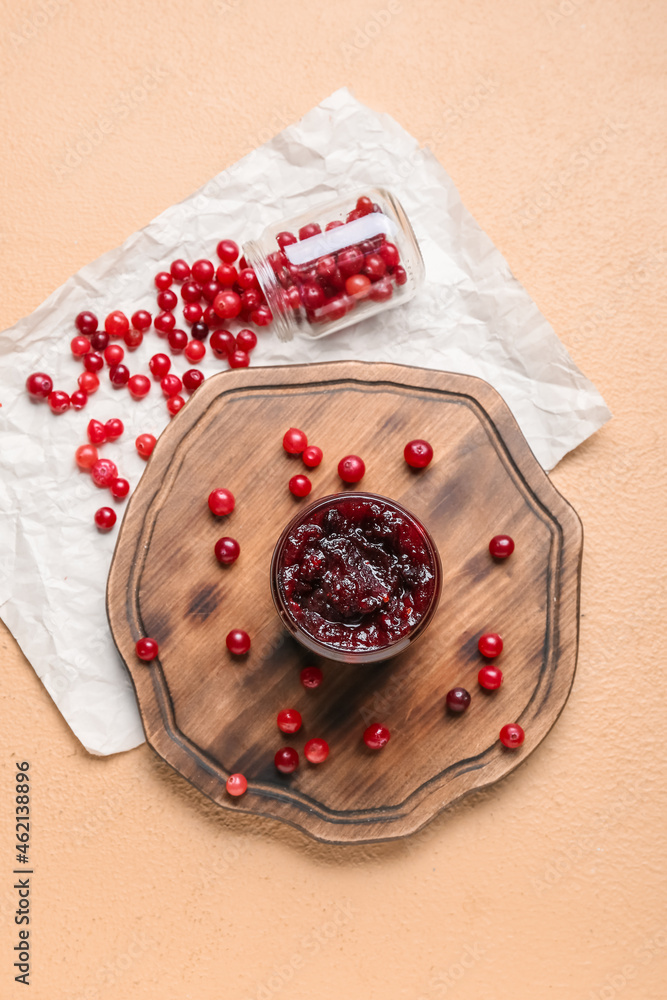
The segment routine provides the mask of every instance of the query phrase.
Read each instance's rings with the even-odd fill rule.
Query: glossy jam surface
[[[409,635],[417,627],[434,603],[439,576],[437,559],[423,527],[406,511],[388,499],[365,494],[343,494],[318,502],[290,527],[277,554],[277,584],[287,610],[298,628],[317,641],[333,649],[349,653],[360,653],[392,646]]]

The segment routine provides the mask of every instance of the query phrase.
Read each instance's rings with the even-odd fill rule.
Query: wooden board
[[[274,817],[326,842],[370,842],[408,835],[462,795],[500,779],[518,765],[545,737],[565,704],[575,673],[582,529],[578,517],[539,466],[503,399],[486,382],[470,377],[386,364],[341,363],[228,371],[207,380],[161,436],[123,520],[108,582],[108,614],[114,639],[134,682],[148,742],[164,760],[225,809]],[[342,489],[335,469],[340,457],[360,453],[368,469],[359,488],[398,499],[425,523],[439,548],[443,566],[442,596],[435,618],[415,646],[385,664],[351,666],[320,660],[326,680],[318,690],[305,691],[299,681],[300,668],[317,660],[284,634],[271,600],[268,571],[274,543],[299,505]],[[304,464],[282,451],[282,435],[289,426],[301,427],[324,451],[324,462],[312,472],[313,491],[307,500],[296,500],[286,483]],[[277,774],[272,757],[281,744],[301,749],[310,736],[325,737],[332,749],[324,765],[302,764],[291,777]],[[506,645],[497,662],[506,678],[498,692],[485,692],[477,685],[479,634],[499,631]],[[416,473],[403,462],[404,443],[418,437],[431,441],[436,455],[429,468]],[[229,487],[236,497],[236,509],[229,518],[217,519],[208,512],[207,495],[216,487]],[[387,723],[393,738],[381,753],[367,750],[360,735],[372,720]],[[242,555],[234,566],[220,567],[212,553],[216,539],[228,533],[239,541]],[[275,714],[283,707],[297,707],[305,721],[301,732],[290,738],[278,733]],[[443,703],[448,689],[460,685],[472,692],[471,706],[463,716],[448,716]],[[517,546],[511,559],[495,564],[488,552],[488,540],[497,533],[512,534]],[[225,637],[231,628],[243,628],[253,637],[249,656],[235,659],[226,649]],[[520,722],[527,735],[521,750],[505,750],[497,737],[506,722]],[[144,634],[159,640],[160,658],[147,666],[136,658],[133,645]],[[225,791],[226,776],[240,770],[250,780],[247,795],[234,800]]]

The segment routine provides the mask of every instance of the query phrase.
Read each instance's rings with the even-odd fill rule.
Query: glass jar
[[[325,336],[386,309],[409,301],[423,282],[424,264],[413,230],[400,203],[391,192],[380,188],[366,188],[363,192],[349,195],[268,227],[259,239],[245,244],[242,250],[249,267],[254,269],[273,316],[275,332],[282,341],[289,341],[298,331],[314,338]]]
[[[340,662],[364,664],[385,660],[405,650],[426,629],[438,606],[441,584],[441,567],[437,548],[423,524],[395,500],[369,493],[345,492],[321,498],[299,512],[282,533],[274,549],[270,573],[272,598],[284,625],[294,638],[312,652]]]

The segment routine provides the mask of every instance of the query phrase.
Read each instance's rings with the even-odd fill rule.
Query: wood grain
[[[107,597],[110,628],[135,686],[148,743],[175,769],[224,808],[274,817],[329,842],[371,842],[411,834],[458,797],[498,780],[519,764],[544,738],[566,703],[576,666],[582,528],[577,516],[540,467],[503,400],[486,382],[470,377],[385,364],[339,363],[230,371],[208,379],[163,433],[127,509],[110,572]],[[301,667],[318,661],[283,633],[270,596],[268,570],[274,543],[299,505],[341,489],[335,466],[348,452],[362,455],[368,470],[359,488],[398,499],[427,525],[439,549],[444,570],[440,607],[424,636],[410,649],[389,662],[362,667],[320,660],[326,679],[320,690],[305,691],[298,680]],[[289,426],[300,426],[325,452],[324,462],[312,472],[313,491],[307,501],[297,501],[287,490],[287,480],[304,465],[282,451],[281,436]],[[477,686],[477,639],[483,631],[500,631],[506,648],[497,662],[506,677],[500,690],[489,694]],[[275,772],[272,755],[283,744],[301,748],[315,734],[328,740],[332,755],[323,766],[302,765],[292,777]],[[410,471],[402,457],[404,443],[418,436],[430,440],[436,455],[428,470]],[[236,495],[236,509],[229,518],[215,519],[207,509],[208,492],[224,485]],[[370,721],[385,721],[393,735],[380,754],[365,749],[360,734]],[[238,539],[242,555],[232,567],[220,567],[213,554],[214,541],[226,533]],[[447,690],[459,684],[471,690],[472,704],[464,716],[448,717],[443,704]],[[276,713],[283,707],[296,707],[304,717],[303,731],[290,739],[277,732]],[[517,547],[510,560],[495,564],[488,552],[488,539],[500,532],[512,534]],[[253,640],[248,657],[231,657],[224,641],[230,628],[246,628]],[[496,737],[505,722],[520,722],[527,734],[519,751],[505,750]],[[155,637],[160,645],[160,658],[147,666],[136,659],[133,645],[142,634]],[[241,799],[231,799],[223,788],[229,772],[246,773],[250,789]]]

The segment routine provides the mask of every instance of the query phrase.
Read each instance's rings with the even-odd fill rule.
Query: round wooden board
[[[110,628],[134,683],[148,743],[175,769],[224,808],[267,816],[292,824],[319,840],[338,843],[379,841],[411,834],[460,796],[498,780],[515,768],[545,737],[567,701],[576,666],[582,528],[579,519],[538,464],[504,401],[487,383],[471,377],[392,365],[341,362],[328,364],[231,370],[207,380],[163,433],[127,509],[109,575],[107,599]],[[368,470],[359,488],[398,499],[427,525],[439,549],[444,570],[440,609],[416,646],[386,663],[362,667],[320,661],[326,679],[318,690],[305,691],[298,680],[301,667],[317,661],[283,632],[271,601],[268,569],[275,541],[300,504],[342,489],[335,467],[349,453],[361,454]],[[297,501],[286,489],[289,478],[305,466],[282,450],[282,435],[289,426],[299,426],[324,450],[324,463],[310,473],[314,488],[308,500]],[[477,685],[479,634],[499,631],[506,645],[498,661],[505,681],[497,692],[485,692]],[[416,473],[402,460],[404,443],[418,437],[430,440],[436,454],[430,468]],[[210,490],[224,485],[234,492],[237,507],[229,518],[213,518],[206,503]],[[242,555],[232,567],[221,567],[214,558],[214,541],[228,533],[239,541]],[[360,736],[371,721],[384,721],[393,735],[382,752],[368,751]],[[464,716],[450,717],[443,706],[447,690],[459,685],[469,688],[473,701]],[[301,754],[301,766],[292,776],[280,776],[272,758],[281,745],[293,745]],[[283,737],[276,728],[276,713],[286,706],[300,710],[305,724],[295,737]],[[512,558],[495,564],[488,552],[488,541],[495,533],[511,533],[517,546]],[[327,739],[332,753],[324,765],[308,765],[300,751],[312,735]],[[224,639],[231,628],[244,628],[252,637],[251,653],[238,659],[228,653]],[[507,722],[519,722],[527,732],[523,748],[511,752],[498,743],[499,729]],[[133,646],[143,634],[158,639],[161,656],[148,665],[137,660]],[[225,792],[226,777],[237,770],[248,776],[248,793],[235,800]]]

